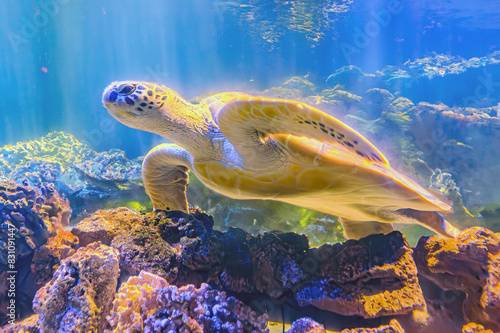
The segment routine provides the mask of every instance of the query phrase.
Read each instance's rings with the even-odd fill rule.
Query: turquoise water
[[[214,91],[235,90],[261,90],[277,85],[290,76],[308,74],[313,82],[322,83],[337,69],[350,63],[371,74],[389,65],[400,66],[405,62],[422,58],[433,52],[468,58],[484,56],[498,49],[499,5],[494,1],[485,0],[471,4],[465,1],[392,1],[193,1],[151,1],[146,4],[126,0],[118,4],[106,1],[54,0],[15,2],[8,0],[3,3],[1,14],[0,80],[3,91],[0,108],[5,129],[0,136],[0,145],[41,136],[52,130],[64,130],[89,143],[96,149],[122,148],[134,155],[144,153],[151,145],[153,137],[107,122],[111,119],[103,110],[99,99],[103,89],[111,81],[131,79],[160,82],[173,88],[186,98]],[[476,83],[467,93],[474,94]],[[451,104],[461,104],[457,97]]]
[[[106,210],[93,226],[106,241],[113,221],[121,226],[127,244],[113,260],[116,275],[112,283],[125,281],[127,275],[157,268],[179,285],[206,282],[242,299],[260,314],[269,313],[278,326],[309,315],[330,329],[387,324],[390,317],[397,317],[408,332],[424,332],[444,326],[450,332],[471,320],[498,328],[495,287],[496,236],[474,228],[456,251],[453,238],[441,238],[427,248],[422,237],[438,232],[453,237],[455,229],[443,227],[443,218],[459,229],[477,226],[500,232],[500,2],[496,0],[145,0],[2,0],[0,6],[0,210],[2,229],[0,240],[0,289],[5,296],[8,255],[17,260],[16,283],[9,282],[19,294],[0,298],[0,323],[7,323],[7,301],[16,300],[17,320],[32,314],[34,293],[50,280],[64,256],[79,248],[71,234],[55,248],[37,252],[57,231],[46,229],[49,224],[60,226],[57,237],[98,210],[127,207],[137,210]],[[170,140],[191,151],[181,156],[187,166],[191,152],[200,164],[215,159],[215,147],[223,147],[226,170],[198,179],[209,167],[190,174],[187,201],[214,218],[196,212],[190,217],[174,211],[170,221],[154,221],[153,204],[146,192],[141,168],[145,155],[154,147]],[[305,103],[271,102],[281,120],[255,126],[254,119],[224,127],[210,121],[209,145],[188,143],[192,121],[185,122],[190,110],[207,111],[202,101],[224,91]],[[390,221],[395,210],[406,224],[394,225],[406,238],[412,250],[399,233],[348,242],[334,207],[363,221],[357,229],[362,235],[388,230],[371,229],[367,216]],[[183,115],[152,133],[133,128],[146,107],[152,109],[159,105],[162,115]],[[377,303],[378,292],[395,301],[366,321],[362,303],[371,297]],[[419,282],[434,322],[424,328],[422,314],[408,312],[421,307]],[[282,116],[291,109],[298,114],[308,105],[335,118],[313,118],[317,110],[299,118]],[[57,322],[63,312],[80,314],[73,304],[53,298]],[[301,170],[284,182],[272,172],[283,165]],[[177,185],[184,184],[187,169],[176,166],[171,174]],[[163,101],[174,94],[168,88],[180,94],[173,105],[179,108],[163,108]],[[210,102],[214,116],[228,100]],[[433,264],[447,274],[420,269]],[[414,223],[417,218],[435,228],[425,228]],[[164,187],[162,194],[184,194]],[[235,199],[252,197],[285,201]],[[422,258],[431,247],[435,257]],[[246,176],[234,181],[234,170]],[[15,238],[21,245],[7,245]],[[123,223],[123,216],[136,216]],[[159,323],[165,313],[156,313]],[[328,169],[315,168],[324,162]],[[330,178],[329,188],[321,182]],[[112,293],[117,285],[107,284]],[[235,108],[240,115],[249,112]]]

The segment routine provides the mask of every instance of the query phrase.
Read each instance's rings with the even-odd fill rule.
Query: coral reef
[[[451,74],[456,75],[467,71],[468,69],[473,68],[484,67],[488,65],[495,65],[500,64],[500,50],[479,58],[475,57],[470,59],[465,59],[459,56],[446,55],[442,54],[437,54],[413,61],[406,61],[398,71],[398,75],[407,75],[415,79],[424,77],[430,79],[439,76],[443,77]]]
[[[308,75],[304,77],[295,76],[287,80],[283,83],[282,88],[287,89],[292,89],[298,91],[300,96],[308,96],[313,95],[316,89],[316,86],[311,82],[307,79]]]
[[[493,331],[489,329],[485,329],[484,326],[474,323],[470,323],[466,325],[465,325],[462,330],[462,333],[494,333]]]
[[[63,228],[58,228],[56,235],[48,239],[47,243],[36,249],[30,264],[31,271],[34,275],[34,281],[36,285],[41,287],[51,280],[54,272],[57,268],[62,260],[74,254],[79,246],[78,238]]]
[[[496,189],[500,184],[495,180],[499,179],[499,169],[495,168],[496,158],[500,152],[500,147],[488,143],[500,141],[500,133],[497,129],[500,124],[500,119],[489,115],[487,109],[482,110],[467,108],[450,108],[444,105],[434,105],[426,103],[419,103],[410,126],[410,132],[414,139],[416,147],[423,153],[421,158],[426,161],[429,166],[436,168],[443,166],[454,178],[457,186],[462,189],[466,189],[471,195],[462,197],[466,205],[483,205],[500,201],[500,196]],[[457,196],[452,193],[452,197]]]
[[[307,77],[292,77],[284,82],[281,86],[275,87],[265,90],[261,92],[261,96],[270,96],[268,97],[287,99],[301,98],[312,95],[316,89],[315,85],[308,80],[307,81]]]
[[[186,330],[201,332],[264,332],[266,318],[258,316],[239,300],[225,295],[224,290],[261,310],[266,309],[258,300],[277,305],[284,302],[298,309],[307,304],[353,318],[336,328],[345,332],[401,332],[416,333],[423,330],[449,332],[458,330],[470,320],[464,331],[481,332],[481,325],[493,331],[498,330],[498,297],[495,280],[500,240],[499,235],[480,228],[464,230],[456,241],[435,236],[421,240],[414,253],[400,232],[396,231],[386,235],[372,235],[362,239],[310,248],[306,237],[292,233],[271,232],[255,236],[235,227],[223,233],[213,229],[213,219],[198,209],[191,209],[190,214],[179,212],[154,212],[143,216],[126,207],[98,212],[75,227],[73,231],[87,247],[76,250],[71,234],[62,233],[37,250],[39,259],[32,264],[39,272],[45,261],[50,265],[62,259],[51,280],[37,292],[33,305],[37,314],[28,321],[8,326],[11,331],[34,330],[30,323],[37,321],[40,331],[75,330],[94,332],[152,332],[162,330]],[[325,327],[305,318],[294,323],[289,332],[326,332]],[[380,326],[380,322],[358,319],[386,317],[385,324],[396,315],[399,321]],[[115,294],[121,268],[121,279],[128,279]],[[42,284],[51,274],[49,270],[39,275]],[[458,294],[442,295],[450,290],[459,290]],[[465,315],[460,305],[465,300]],[[351,328],[361,326],[378,328]]]
[[[127,208],[99,211],[91,216],[93,209],[126,204],[140,208],[140,200],[148,200],[140,185],[140,159],[128,160],[122,151],[95,152],[68,134],[53,132],[43,138],[0,148],[0,177],[13,180],[0,182],[0,210],[4,233],[0,233],[0,294],[5,296],[9,288],[7,269],[10,258],[16,262],[16,319],[31,315],[31,304],[37,313],[16,324],[1,329],[8,332],[33,332],[78,331],[101,332],[180,330],[215,332],[264,331],[265,316],[258,317],[247,304],[264,313],[270,303],[275,312],[281,309],[287,322],[313,312],[318,317],[298,319],[288,332],[326,332],[323,315],[341,319],[331,328],[345,332],[449,332],[500,332],[500,299],[498,270],[500,265],[500,235],[479,227],[463,230],[456,240],[434,236],[421,239],[413,251],[400,231],[332,245],[343,240],[339,224],[325,214],[274,202],[240,202],[215,194],[193,178],[188,189],[188,200],[203,207],[208,214],[194,207],[188,214],[179,212],[152,212],[144,215]],[[463,226],[477,224],[480,216],[488,227],[498,230],[500,173],[498,166],[500,127],[497,84],[490,78],[500,72],[500,51],[484,57],[466,60],[458,57],[436,55],[406,63],[400,68],[388,67],[372,76],[351,65],[339,69],[327,79],[326,85],[314,85],[311,77],[292,77],[281,85],[255,94],[303,101],[333,115],[362,133],[388,156],[394,166],[453,203],[454,212],[446,218]],[[272,3],[288,28],[306,34],[311,41],[321,38],[309,24],[321,21],[317,13],[292,0],[286,4]],[[260,26],[270,44],[279,39],[279,28]],[[79,222],[70,233],[62,226],[68,226],[71,212],[69,204],[76,210]],[[0,320],[6,323],[8,298],[0,297]],[[15,238],[15,257],[9,257],[9,231]],[[285,307],[298,311],[299,315],[285,316]],[[288,12],[293,9],[296,20],[290,22]],[[421,234],[406,232],[414,239]]]
[[[388,315],[410,313],[414,311],[425,311],[425,303],[417,276],[417,270],[412,258],[412,250],[400,232],[393,232],[386,236],[380,235],[372,235],[357,241],[350,240],[342,244],[324,245],[319,248],[310,250],[308,260],[302,263],[313,277],[308,282],[296,290],[296,298],[300,305],[311,304],[319,308],[345,315],[360,315],[366,318],[370,318]]]
[[[158,276],[145,272],[141,272],[138,277],[132,277],[120,287],[113,304],[113,308],[108,318],[112,329],[106,332],[157,332],[161,331],[186,332],[262,332],[266,325],[266,316],[258,316],[248,307],[233,297],[226,297],[225,293],[213,290],[206,284],[202,284],[198,289],[193,285],[189,285],[178,288],[174,286],[169,286],[167,281]]]
[[[453,106],[478,107],[490,107],[498,104],[500,99],[495,91],[498,83],[492,79],[500,75],[500,50],[479,58],[464,59],[458,56],[434,54],[424,58],[406,62],[401,67],[388,66],[373,74],[367,74],[354,66],[346,66],[338,69],[326,79],[326,84],[331,87],[340,84],[350,92],[361,95],[371,88],[385,89],[397,97],[406,97],[417,103],[424,101],[431,103],[445,103]]]
[[[159,304],[161,296],[145,285],[162,285],[158,289],[170,288],[169,299],[177,299],[178,293],[193,293],[195,287],[182,288],[191,283],[207,292],[203,283],[235,295],[244,302],[264,296],[273,301],[282,300],[296,307],[310,305],[346,316],[377,318],[398,316],[407,332],[440,331],[488,332],[498,330],[499,296],[495,287],[498,236],[486,230],[468,228],[455,243],[437,236],[421,240],[412,259],[412,249],[398,231],[385,236],[376,235],[360,240],[312,248],[308,246],[343,240],[338,223],[321,213],[274,202],[247,202],[235,201],[211,192],[193,178],[187,191],[189,200],[204,207],[214,218],[194,208],[187,214],[179,212],[156,212],[143,215],[126,208],[100,211],[82,221],[71,231],[86,248],[79,251],[93,251],[93,247],[109,245],[113,252],[116,267],[120,266],[123,279],[130,278],[128,288],[135,297],[143,297],[139,303],[127,305],[128,312],[115,311],[109,318],[112,326],[122,322],[133,331],[139,327],[151,329],[176,324],[197,327],[210,327],[219,320],[212,316],[207,326],[194,314],[173,315],[173,310]],[[471,215],[482,216],[489,226],[496,227],[498,194],[496,158],[500,153],[492,142],[498,141],[498,108],[492,107],[479,109],[451,107],[441,104],[415,103],[401,95],[404,91],[389,79],[390,71],[367,76],[354,66],[340,70],[328,80],[329,88],[317,87],[305,77],[293,77],[281,86],[265,91],[267,96],[302,100],[327,112],[357,129],[388,155],[394,166],[454,203],[454,213],[446,218],[465,226],[478,223]],[[62,280],[59,269],[68,269],[66,260],[78,255],[78,244],[72,235],[52,224],[69,223],[69,203],[55,194],[56,205],[40,204],[40,210],[26,210],[15,195],[30,197],[35,206],[39,196],[47,202],[54,188],[65,192],[73,205],[82,212],[111,204],[115,195],[127,201],[127,193],[139,190],[138,176],[139,160],[129,161],[119,152],[93,153],[73,138],[59,133],[52,133],[41,140],[3,148],[0,158],[0,174],[18,181],[0,187],[1,209],[5,223],[17,223],[31,215],[39,222],[40,230],[32,233],[34,249],[21,237],[18,264],[24,268],[18,289],[24,292],[18,313],[23,317],[30,314],[29,305],[36,290],[52,278],[45,287],[55,291],[54,280]],[[85,305],[83,312],[66,311],[68,303],[57,304],[60,289],[74,294],[80,288],[87,296],[94,292],[89,282],[86,286],[56,289],[50,302],[62,319],[55,325],[77,328],[79,316],[89,313],[91,330],[102,331],[107,324],[103,320],[108,310],[97,313]],[[35,307],[40,314],[9,329],[34,330],[33,321],[49,327],[50,316],[37,297]],[[401,328],[391,324],[374,329],[349,329],[344,332],[400,332]],[[295,323],[294,329],[323,332],[324,328],[305,319]],[[374,327],[381,324],[353,317],[357,323],[336,328],[363,326]],[[116,295],[116,303],[125,308],[127,293]],[[114,292],[106,291],[108,308]],[[287,231],[304,231],[307,238]],[[435,75],[422,81],[442,78]],[[76,301],[88,304],[83,296]],[[30,183],[46,190],[30,188]],[[112,278],[118,284],[118,274]],[[413,239],[420,234],[411,232]]]
[[[324,326],[320,324],[308,317],[305,317],[294,321],[289,330],[286,331],[286,333],[322,333],[333,332],[331,331],[327,331]],[[378,327],[374,328],[362,328],[344,329],[339,333],[403,333],[405,332],[399,323],[396,319],[392,319],[388,325],[382,325]]]
[[[8,230],[8,233],[0,233],[0,271],[5,270],[8,263],[8,253],[9,239],[15,238],[15,252],[17,260],[24,258],[31,254],[34,250],[46,242],[50,235],[54,234],[58,225],[68,225],[71,210],[67,201],[62,199],[54,189],[48,186],[39,188],[35,188],[25,185],[19,185],[9,182],[0,182],[0,213],[2,217],[2,229]]]
[[[127,209],[121,208],[114,211],[101,211],[96,213],[95,219],[111,220],[114,216],[118,221],[127,216],[135,220],[135,225],[115,223],[125,231],[116,231],[110,245],[120,250],[120,263],[122,270],[135,275],[141,270],[161,275],[171,283],[181,286],[191,282],[198,285],[207,280],[215,287],[239,294],[261,293],[277,298],[292,290],[300,305],[312,304],[320,308],[346,315],[359,315],[369,318],[385,315],[402,314],[425,310],[425,303],[416,276],[417,272],[411,256],[412,252],[400,232],[394,232],[387,236],[373,235],[359,241],[349,241],[343,244],[325,245],[317,249],[309,249],[307,238],[296,234],[275,232],[253,236],[240,229],[231,228],[225,233],[212,230],[213,221],[205,214],[193,209],[190,214],[178,212],[162,212],[149,214],[141,220],[140,216]],[[109,241],[109,234],[93,229],[90,233],[102,235]],[[87,238],[86,234],[78,231],[81,241]],[[103,230],[110,230],[108,223],[102,223]],[[80,222],[87,226],[92,219]],[[78,224],[74,230],[83,230],[82,226]]]
[[[15,145],[8,145],[0,148],[0,157],[2,161],[2,167],[0,171],[6,176],[12,176],[17,179],[23,174],[37,185],[43,185],[47,182],[55,182],[62,174],[44,173],[39,170],[37,177],[26,172],[40,166],[43,162],[54,163],[59,173],[65,173],[72,168],[90,178],[96,180],[119,181],[132,181],[140,178],[140,163],[136,161],[130,161],[124,156],[124,152],[117,150],[106,152],[98,153],[90,149],[83,143],[79,141],[70,134],[55,131],[37,140],[20,142]],[[66,185],[71,187],[71,183],[77,183],[76,179],[72,182],[65,178]],[[32,167],[28,166],[31,162],[36,162]],[[38,178],[42,182],[35,182]]]
[[[120,263],[121,269],[132,275],[137,275],[142,269],[160,276],[170,282],[177,280],[178,266],[176,249],[162,239],[157,231],[147,226],[136,226],[128,233],[119,235],[112,241],[111,246],[117,249],[120,254]]]
[[[316,322],[310,318],[305,317],[297,320],[292,324],[290,329],[285,332],[290,333],[326,333],[324,326]]]
[[[327,102],[332,103],[336,101],[341,102],[349,106],[352,105],[359,105],[359,103],[362,99],[361,97],[355,94],[346,91],[344,87],[338,84],[334,87],[330,89],[326,89],[321,92],[321,97],[320,102]]]
[[[379,79],[376,75],[363,73],[358,67],[350,65],[338,69],[332,74],[328,77],[326,81],[327,85],[333,87],[339,85],[343,87],[348,91],[353,93],[360,94],[364,93],[365,91],[369,89],[378,87],[379,83]]]
[[[146,196],[142,191],[138,191],[140,178],[141,163],[140,159],[128,160],[123,151],[115,150],[98,153],[91,149],[71,135],[61,132],[53,132],[37,140],[20,142],[15,145],[8,145],[0,148],[0,177],[5,177],[19,183],[25,183],[34,186],[51,186],[69,199],[74,210],[75,216],[86,210],[92,212],[97,209],[106,207],[106,202],[125,200],[146,200]]]
[[[123,207],[112,210],[102,210],[97,212],[90,217],[82,220],[75,226],[73,228],[71,232],[79,238],[79,241],[82,246],[86,246],[91,243],[99,241],[106,245],[110,245],[112,241],[117,235],[127,233],[131,230],[132,226],[143,223],[144,216],[131,209]]]
[[[172,283],[179,285],[194,283],[198,285],[207,278],[216,286],[235,293],[263,293],[273,297],[279,297],[289,291],[294,291],[300,304],[313,304],[318,307],[346,315],[361,315],[368,318],[382,315],[401,314],[424,309],[424,303],[416,274],[416,269],[411,258],[411,249],[398,231],[387,236],[375,235],[359,241],[350,241],[344,244],[326,245],[318,249],[310,249],[306,237],[291,233],[269,233],[253,236],[240,229],[231,228],[223,234],[212,230],[213,221],[201,212],[193,210],[191,215],[178,212],[163,212],[150,214],[142,221],[132,212],[122,208],[115,211],[101,211],[96,213],[95,218],[109,220],[112,215],[119,220],[126,216],[136,220],[136,225],[121,224],[126,232],[118,232],[109,244],[120,250],[120,264],[123,270],[135,275],[141,270],[161,275]],[[322,293],[330,288],[336,288],[335,292],[326,297]],[[80,242],[88,237],[79,231]],[[369,256],[373,248],[377,249],[376,256]],[[102,223],[103,230],[109,230],[109,224]],[[75,230],[82,230],[81,225],[76,225]],[[88,226],[88,219],[80,223]],[[313,291],[322,289],[318,294]]]
[[[119,254],[117,250],[97,242],[78,250],[75,254],[63,260],[49,283],[48,283],[38,291],[33,302],[33,309],[39,315],[38,324],[41,332],[75,331],[92,332],[101,332],[106,325],[105,315],[110,311],[117,285],[119,272]]]
[[[141,270],[138,276],[133,276],[121,285],[113,301],[113,306],[107,319],[112,329],[105,332],[144,332],[144,321],[157,310],[160,305],[158,298],[162,288],[168,287],[168,282],[164,279],[156,275]]]
[[[13,298],[8,296],[8,292],[15,289],[16,299],[16,315],[21,316],[31,313],[31,305],[34,294],[41,285],[36,282],[44,283],[52,271],[50,264],[55,265],[68,253],[62,247],[69,251],[75,246],[73,237],[65,241],[63,226],[68,225],[71,210],[67,200],[62,199],[58,193],[50,186],[35,188],[28,185],[19,185],[12,182],[0,182],[0,213],[3,231],[0,235],[0,323],[6,322],[9,318],[8,302]],[[49,255],[51,244],[61,248],[49,258],[42,259],[45,255]],[[15,288],[11,287],[8,278],[13,278]],[[49,266],[43,265],[36,265],[46,259]]]
[[[397,320],[393,319],[390,323],[389,325],[383,325],[379,327],[375,328],[366,328],[346,329],[340,332],[343,333],[403,333],[405,332]]]
[[[467,296],[464,305],[465,316],[469,321],[479,323],[488,328],[496,331],[500,330],[500,294],[498,272],[500,264],[500,235],[480,227],[474,227],[461,232],[457,239],[442,238],[435,236],[421,239],[416,247],[414,256],[420,274],[431,281],[444,290],[458,290],[464,292]]]
[[[35,314],[23,320],[14,324],[10,324],[0,328],[1,333],[36,333],[40,332],[39,326],[38,326],[37,322],[39,318],[37,314]]]

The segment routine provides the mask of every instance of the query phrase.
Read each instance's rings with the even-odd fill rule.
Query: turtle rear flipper
[[[339,216],[339,221],[343,227],[344,233],[344,237],[348,239],[359,239],[368,236],[372,234],[378,234],[380,233],[387,234],[395,230],[390,223],[377,222],[373,221],[355,221],[340,217]]]
[[[380,215],[387,219],[391,217],[394,218],[396,223],[400,223],[419,224],[433,231],[442,236],[455,238],[459,235],[460,230],[454,227],[439,214],[437,212],[429,211],[420,211],[412,209],[401,209],[394,212],[386,212]],[[394,230],[392,224],[388,223],[369,221],[355,221],[339,217],[339,221],[342,225],[344,230],[344,236],[349,239],[359,239],[372,234],[382,233],[386,234]]]
[[[450,237],[455,238],[460,234],[460,230],[454,227],[439,214],[433,211],[420,211],[412,209],[400,209],[394,212],[397,216],[397,223],[417,223],[433,231],[442,236]]]
[[[186,195],[186,187],[188,183],[188,173],[192,166],[192,156],[184,149],[174,144],[160,144],[154,148],[148,153],[143,162],[142,173],[145,189],[153,204],[155,210],[178,210],[188,212],[188,205]]]

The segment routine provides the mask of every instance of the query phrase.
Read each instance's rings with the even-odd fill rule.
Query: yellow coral
[[[330,89],[326,89],[321,92],[321,96],[322,95],[324,100],[329,102],[334,100],[341,101],[345,103],[354,103],[359,102],[361,101],[361,97],[352,93],[345,91],[343,87],[337,84],[334,88]]]
[[[41,159],[47,162],[56,162],[66,166],[69,163],[76,163],[85,158],[84,152],[90,150],[85,144],[80,142],[73,136],[64,132],[54,131],[43,137],[39,140],[20,142],[14,145],[8,145],[0,148],[0,152],[5,156],[8,156],[14,160],[7,163],[13,168],[24,164],[32,160]]]

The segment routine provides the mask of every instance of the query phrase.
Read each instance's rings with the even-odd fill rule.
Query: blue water
[[[500,4],[495,0],[469,1],[307,1],[299,2],[313,17],[312,27],[323,35],[313,43],[303,31],[289,28],[290,16],[302,14],[293,11],[293,2],[257,1],[153,0],[146,3],[128,0],[118,2],[106,1],[59,0],[25,1],[5,0],[0,6],[0,85],[2,92],[0,103],[0,145],[39,137],[54,129],[70,132],[96,150],[124,148],[131,157],[143,154],[159,139],[153,135],[126,128],[112,119],[102,107],[100,99],[103,88],[111,81],[130,79],[161,82],[171,87],[187,98],[210,92],[228,90],[260,90],[279,84],[289,76],[308,74],[312,82],[322,82],[337,69],[350,63],[370,74],[388,65],[400,65],[408,60],[415,60],[433,52],[461,56],[465,58],[479,57],[499,49]],[[266,41],[266,35],[270,31],[278,34],[273,42]],[[335,4],[343,6],[340,14],[331,10]],[[275,24],[274,29],[265,28]]]

